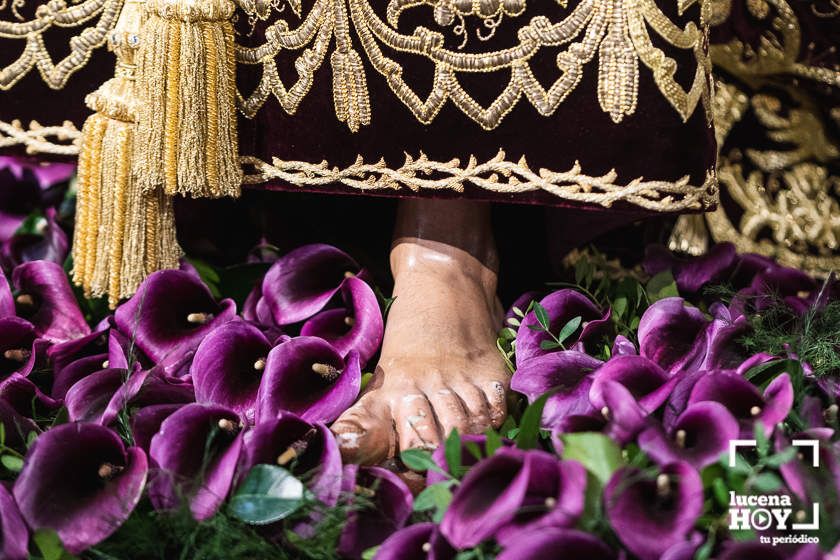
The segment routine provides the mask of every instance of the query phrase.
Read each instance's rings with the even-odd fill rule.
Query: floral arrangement
[[[404,449],[392,469],[344,464],[329,426],[364,390],[381,341],[389,301],[370,285],[366,269],[339,248],[308,244],[280,257],[264,245],[243,265],[219,270],[197,261],[153,274],[115,312],[73,290],[66,273],[66,236],[56,221],[61,209],[61,196],[21,217],[0,207],[2,242],[7,276],[0,274],[0,559],[258,558],[446,559],[633,558],[644,560],[786,558],[805,560],[840,554],[840,446],[837,442],[840,353],[840,304],[835,278],[820,281],[757,255],[739,255],[726,243],[695,259],[679,259],[660,246],[649,246],[642,266],[630,270],[592,250],[571,255],[574,281],[523,295],[509,310],[496,343],[511,373],[510,415],[500,428],[481,434],[451,434],[437,450]],[[789,505],[785,523],[820,523],[793,539],[781,526],[732,528],[730,508],[751,495]],[[425,487],[414,495],[399,472],[407,469],[425,475]],[[754,445],[730,451],[734,440],[754,441]]]

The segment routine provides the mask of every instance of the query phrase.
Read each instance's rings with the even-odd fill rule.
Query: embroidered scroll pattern
[[[423,152],[416,158],[407,155],[402,167],[391,167],[382,159],[374,163],[367,163],[359,156],[351,166],[342,168],[323,162],[316,164],[274,158],[270,164],[253,157],[244,157],[241,161],[246,166],[245,182],[254,184],[269,181],[280,181],[286,184],[309,187],[326,186],[339,183],[361,191],[375,191],[408,189],[414,191],[429,190],[463,192],[466,184],[494,193],[517,194],[544,191],[564,200],[609,207],[618,202],[626,202],[652,211],[671,212],[706,209],[711,206],[717,197],[715,173],[709,170],[702,185],[691,185],[687,176],[675,181],[646,180],[638,178],[625,184],[617,184],[617,174],[613,171],[601,176],[586,175],[577,162],[569,171],[562,172],[545,169],[532,170],[524,158],[516,162],[508,160],[504,152],[500,150],[495,157],[485,162],[479,162],[474,156],[464,163],[459,160],[439,161],[430,160]]]
[[[66,156],[74,156],[78,154],[78,143],[81,133],[71,121],[65,121],[62,125],[54,126],[43,126],[34,120],[25,129],[19,121],[5,122],[0,120],[0,148],[16,146],[23,146],[29,154],[48,154]]]
[[[430,0],[403,1],[388,11],[388,22],[381,20],[368,0],[317,0],[298,26],[292,29],[284,18],[273,22],[265,32],[266,42],[256,47],[238,47],[239,63],[263,66],[260,83],[252,92],[241,97],[241,109],[246,116],[253,116],[272,94],[287,113],[293,114],[313,83],[315,71],[322,65],[334,35],[338,51],[346,51],[350,60],[354,60],[347,36],[352,31],[361,45],[367,62],[384,79],[397,98],[424,124],[430,124],[448,101],[487,131],[495,128],[524,97],[541,115],[550,116],[580,82],[585,64],[598,60],[598,98],[602,109],[617,123],[636,110],[640,63],[650,71],[660,92],[684,121],[690,117],[701,99],[709,112],[707,100],[710,64],[704,49],[706,31],[691,21],[681,29],[662,13],[654,0],[582,0],[559,22],[538,15],[517,30],[517,45],[493,52],[469,53],[444,47],[444,34],[419,26],[410,35],[397,31],[398,16],[406,9],[430,9]],[[430,61],[435,66],[430,93],[423,99],[403,78],[404,68],[388,53],[409,53]],[[502,70],[509,76],[502,92],[484,107],[460,84],[459,75],[484,73],[490,81]],[[676,61],[654,45],[650,30],[672,47],[692,52],[697,65],[687,91],[675,79]],[[347,87],[335,87],[337,113],[343,110],[364,112],[369,103],[364,79]],[[553,48],[559,75],[547,89],[536,79],[530,63],[538,53]],[[300,51],[294,63],[298,78],[289,88],[280,77],[276,59],[284,51]],[[489,0],[478,0],[477,8],[499,4]],[[681,12],[691,6],[696,0],[680,1]],[[344,118],[352,128],[364,119]],[[436,11],[443,0],[433,1]]]
[[[37,68],[44,82],[53,89],[61,89],[72,74],[84,66],[89,59],[94,49],[104,45],[108,34],[115,25],[123,0],[84,0],[77,4],[69,4],[64,0],[50,0],[36,8],[34,19],[27,21],[0,21],[0,39],[19,40],[22,45],[22,52],[14,62],[0,69],[0,91],[9,89],[33,69]],[[95,24],[84,28],[80,33],[69,40],[69,54],[55,63],[47,48],[44,33],[54,27],[77,27],[85,24],[99,16]],[[2,49],[8,49],[9,41],[4,41]]]

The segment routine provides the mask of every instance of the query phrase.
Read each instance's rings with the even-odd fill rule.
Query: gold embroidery
[[[472,156],[464,166],[457,158],[445,162],[431,160],[422,153],[416,158],[407,155],[404,164],[397,168],[390,167],[381,159],[375,163],[365,163],[360,156],[352,165],[342,169],[323,162],[317,164],[300,161],[288,161],[275,158],[270,164],[253,157],[242,157],[241,161],[250,171],[245,174],[245,183],[252,184],[278,180],[289,185],[315,187],[338,183],[363,191],[397,190],[406,189],[414,192],[446,190],[463,193],[466,184],[495,193],[516,194],[544,191],[564,200],[609,207],[618,202],[624,202],[655,211],[672,212],[707,209],[716,201],[717,192],[714,170],[709,170],[702,185],[691,185],[687,176],[675,181],[646,180],[640,177],[625,184],[618,184],[616,172],[612,171],[602,176],[591,176],[584,173],[577,162],[569,171],[561,172],[546,169],[532,170],[523,157],[518,162],[508,161],[502,150],[491,160],[480,163]]]
[[[798,19],[789,4],[783,0],[759,0],[747,2],[747,7],[756,18],[763,19],[769,16],[763,7],[772,6],[777,13],[763,31],[757,50],[737,39],[724,44],[710,46],[710,53],[714,64],[743,79],[747,79],[778,74],[791,74],[840,87],[840,70],[817,66],[811,66],[797,61],[801,48],[801,29]]]
[[[81,133],[71,121],[64,121],[63,125],[53,126],[42,126],[36,121],[32,121],[28,128],[24,128],[18,119],[11,122],[0,121],[0,148],[15,146],[25,146],[27,153],[34,154],[46,154],[68,156],[75,156],[79,153],[78,143]],[[55,138],[54,142],[48,139]]]
[[[398,8],[391,7],[387,24],[375,13],[368,0],[315,0],[312,9],[296,29],[289,29],[289,23],[279,19],[266,30],[266,43],[254,48],[238,47],[237,56],[242,64],[263,64],[262,80],[254,91],[240,100],[243,114],[252,117],[272,93],[288,113],[292,115],[312,85],[314,72],[321,66],[332,36],[336,36],[337,52],[342,52],[348,28],[345,11],[349,5],[349,20],[369,62],[421,123],[430,124],[448,100],[487,131],[497,127],[523,97],[543,116],[550,116],[580,81],[584,66],[598,56],[598,96],[600,104],[616,123],[634,112],[638,99],[639,60],[651,71],[658,89],[684,121],[688,119],[701,99],[708,108],[709,61],[704,50],[705,34],[691,21],[681,30],[660,11],[653,0],[583,0],[563,19],[555,23],[543,16],[534,17],[517,31],[518,44],[495,52],[467,53],[445,48],[443,34],[419,26],[410,36],[398,32],[394,26],[401,11],[427,3],[422,0],[399,2]],[[385,54],[384,49],[418,55],[435,65],[430,94],[423,100],[403,79],[403,67]],[[460,85],[458,74],[494,72],[507,69],[511,75],[505,89],[485,108]],[[367,91],[360,71],[358,83],[350,85],[341,54],[333,65],[337,111],[342,117],[345,101],[355,100],[361,115],[365,114]],[[675,81],[676,62],[652,43],[650,29],[674,48],[692,51],[697,64],[691,85],[687,91]],[[530,65],[537,52],[557,47],[556,61],[560,75],[546,90],[535,77]],[[283,50],[304,50],[294,62],[299,78],[288,90],[281,81],[274,58]],[[492,8],[498,3],[483,1],[470,6],[468,13]],[[347,119],[352,130],[357,121]]]
[[[65,0],[52,0],[37,7],[35,19],[24,22],[0,21],[0,38],[25,40],[22,54],[14,62],[0,69],[0,90],[9,90],[33,68],[37,68],[44,82],[53,89],[61,89],[72,74],[86,64],[95,48],[102,46],[105,42],[108,34],[115,25],[123,0],[85,0],[81,3],[68,6]],[[74,27],[82,25],[98,15],[100,16],[96,25],[83,29],[80,33],[69,40],[70,53],[58,62],[54,63],[48,51],[42,34],[53,26],[64,27]]]

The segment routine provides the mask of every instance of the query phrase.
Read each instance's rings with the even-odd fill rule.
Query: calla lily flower
[[[5,274],[0,274],[0,318],[2,318],[16,315],[16,311],[14,299],[7,279],[6,278]]]
[[[165,404],[152,405],[141,408],[131,415],[130,422],[131,433],[134,444],[148,454],[152,439],[159,430],[162,423],[165,419],[185,405],[181,403]]]
[[[0,424],[3,424],[5,432],[5,445],[20,451],[25,450],[28,437],[32,432],[39,434],[40,430],[33,418],[47,415],[49,411],[58,408],[59,403],[45,395],[27,378],[17,373],[0,382]]]
[[[457,553],[440,533],[434,523],[418,523],[399,530],[386,539],[377,550],[373,560],[449,560],[454,559]]]
[[[70,420],[92,422],[109,425],[115,420],[121,411],[131,406],[142,406],[156,404],[182,404],[194,401],[194,395],[191,385],[175,379],[167,379],[150,370],[141,370],[137,363],[133,370],[118,368],[109,368],[94,373],[74,384],[66,394],[65,402]]]
[[[64,399],[70,388],[83,379],[97,372],[107,369],[108,363],[108,354],[105,353],[84,357],[72,362],[60,370],[54,375],[54,379],[51,394],[55,398],[60,399]]]
[[[291,412],[310,422],[332,422],[355,401],[360,389],[361,377],[358,354],[351,350],[346,360],[327,342],[319,338],[302,336],[290,340],[272,349],[267,358],[262,382],[258,391],[256,417],[257,423],[276,417],[282,411]]]
[[[578,316],[582,318],[581,327],[567,339],[566,348],[571,347],[595,338],[606,330],[610,323],[610,310],[603,314],[595,304],[582,294],[572,289],[564,289],[552,293],[541,300],[540,304],[547,312],[549,319],[549,330],[555,335],[571,320]],[[517,366],[523,365],[526,361],[549,352],[540,347],[541,343],[552,340],[547,333],[537,330],[539,324],[533,309],[524,317],[518,330],[515,344]]]
[[[467,444],[476,444],[485,458],[487,454],[486,444],[487,440],[486,435],[472,434],[460,434],[461,448],[461,465],[468,468],[476,464],[478,460],[468,449]],[[445,457],[445,445],[439,445],[432,453],[432,459],[444,473],[449,473],[449,467]],[[443,474],[433,469],[427,470],[427,477],[426,482],[428,486],[449,479]],[[501,443],[503,447],[509,447],[513,446],[513,441],[506,438],[502,438]]]
[[[714,319],[706,328],[703,335],[705,340],[704,356],[696,368],[701,369],[734,369],[739,367],[748,357],[747,351],[739,342],[742,337],[750,331],[750,326],[746,317],[742,315],[733,316],[730,309],[718,302],[709,307]]]
[[[603,430],[607,435],[622,445],[632,442],[640,432],[645,429],[648,424],[648,418],[649,412],[642,407],[628,388],[616,381],[607,380],[600,387],[601,399],[605,405],[599,410],[607,422]]]
[[[656,560],[673,545],[686,539],[703,509],[703,486],[699,474],[687,463],[679,462],[663,467],[655,479],[646,478],[638,469],[627,467],[617,470],[604,489],[604,498],[607,517],[618,537],[630,551],[642,560]]]
[[[274,324],[282,326],[305,320],[321,310],[338,291],[343,279],[358,274],[361,268],[349,255],[334,247],[322,244],[313,244],[300,247],[280,258],[274,263],[264,277],[262,285],[262,298],[273,319]]]
[[[497,560],[542,560],[550,558],[568,558],[592,560],[623,560],[626,555],[622,552],[617,553],[595,536],[578,530],[554,527],[545,527],[521,535],[516,541],[509,543],[497,557]]]
[[[41,218],[36,228],[37,233],[17,233],[4,243],[2,249],[2,257],[5,269],[10,270],[23,263],[36,261],[51,262],[61,266],[66,259],[69,251],[69,244],[67,235],[56,221],[56,211],[52,208],[45,210],[45,216]]]
[[[114,532],[129,516],[141,497],[147,474],[146,455],[136,447],[126,449],[116,433],[100,425],[71,423],[54,427],[39,436],[29,450],[22,470],[14,485],[13,493],[24,519],[33,530],[51,529],[56,531],[64,546],[70,553],[76,554],[102,541]]]
[[[459,549],[472,547],[493,536],[498,529],[512,520],[525,497],[530,476],[531,462],[526,460],[527,456],[524,452],[516,449],[504,449],[472,468],[462,481],[440,524],[440,530],[452,545]]]
[[[7,560],[25,560],[29,558],[28,548],[29,532],[12,495],[4,485],[0,482],[0,558]]]
[[[18,156],[0,156],[0,170],[4,183],[7,179],[5,174],[10,174],[14,181],[12,188],[20,187],[20,183],[26,183],[30,180],[37,184],[40,189],[46,189],[57,184],[68,181],[75,171],[75,163],[53,162],[46,163],[35,159]],[[11,185],[3,184],[4,188]]]
[[[311,473],[312,477],[308,480],[308,487],[323,504],[333,507],[338,502],[342,481],[342,464],[337,442],[328,428],[322,424],[311,424],[290,413],[283,413],[279,418],[263,421],[244,435],[244,445],[239,470],[244,474],[257,464],[278,464],[290,469],[295,474]]]
[[[779,469],[787,487],[792,493],[804,503],[819,501],[820,497],[832,492],[840,496],[840,455],[837,450],[832,448],[832,437],[835,431],[830,428],[812,428],[801,433],[793,434],[792,438],[788,437],[780,431],[775,432],[774,441],[776,452],[780,452],[788,448],[791,444],[791,439],[801,439],[818,441],[819,468],[813,467],[814,451],[811,447],[800,447],[796,457],[780,466]]]
[[[56,343],[89,335],[91,330],[79,308],[64,270],[57,264],[45,261],[34,261],[22,264],[16,267],[12,275],[13,283],[18,291],[16,298],[18,315],[33,324],[39,336]]]
[[[666,372],[654,362],[642,356],[627,355],[615,357],[603,364],[594,374],[592,385],[589,392],[589,398],[593,406],[600,411],[606,404],[603,397],[603,385],[608,382],[616,382],[626,387],[632,396],[645,411],[652,412],[659,408],[668,397],[677,378],[670,378]]]
[[[77,360],[85,357],[107,353],[108,342],[107,322],[104,327],[96,329],[89,334],[81,337],[54,344],[48,350],[47,355],[53,367],[53,372],[57,375],[61,370]]]
[[[0,424],[3,425],[5,433],[5,445],[18,451],[24,450],[27,437],[29,433],[38,432],[38,427],[36,423],[26,415],[22,414],[13,406],[5,400],[0,399]]]
[[[703,359],[705,347],[701,338],[704,331],[709,322],[700,310],[687,304],[681,297],[668,297],[655,302],[646,310],[641,318],[638,330],[639,348],[640,355],[649,358],[667,371],[689,370]]]
[[[50,188],[57,184],[67,182],[73,173],[76,166],[68,163],[46,163],[15,156],[0,156],[0,243],[9,240],[28,216],[35,211],[49,206],[51,202]]]
[[[633,343],[623,335],[618,335],[615,339],[611,351],[611,356],[630,355],[637,355],[638,351]]]
[[[249,423],[254,422],[257,395],[271,346],[270,342],[259,329],[241,320],[236,319],[209,334],[201,343],[196,351],[190,370],[197,402],[221,405],[227,407],[244,416]]]
[[[539,527],[573,525],[582,512],[586,475],[582,466],[573,461],[558,461],[553,455],[540,451],[524,451],[513,448],[503,448],[471,469],[464,478],[443,518],[440,530],[457,549],[473,547],[494,536],[505,542],[514,542],[522,532]]]
[[[354,464],[348,464],[343,468],[342,493],[351,494],[358,492],[371,502],[372,507],[351,511],[339,539],[338,552],[344,558],[359,560],[363,552],[369,548],[379,545],[395,532],[405,526],[412,512],[413,500],[410,490],[402,480],[394,473],[381,467],[360,467]]]
[[[149,496],[156,509],[173,509],[178,507],[183,499],[188,501],[191,513],[198,522],[213,517],[230,490],[243,443],[243,431],[239,424],[241,420],[236,413],[223,407],[194,403],[182,407],[164,420],[158,433],[152,438],[149,456],[159,470],[149,483]]]
[[[712,401],[694,403],[686,409],[666,431],[660,426],[652,426],[639,435],[638,444],[653,460],[662,465],[684,460],[698,470],[714,463],[727,451],[730,441],[738,438],[740,428],[737,421],[723,405]]]
[[[589,392],[592,385],[593,376],[592,372],[598,369],[604,363],[582,352],[570,350],[541,355],[528,360],[518,367],[511,379],[511,389],[527,396],[529,404],[548,391],[556,391],[548,398],[543,411],[543,425],[550,425],[560,418],[571,415],[584,414],[594,409],[589,400]]]
[[[751,438],[754,433],[755,422],[761,422],[768,436],[778,423],[786,418],[792,406],[794,397],[790,377],[785,373],[778,376],[768,385],[763,394],[750,382],[736,373],[725,371],[719,371],[700,377],[692,390],[688,401],[689,405],[694,403],[706,401],[715,401],[723,404],[738,421],[740,426],[740,438]]]
[[[46,353],[48,343],[39,337],[35,327],[27,321],[14,317],[0,318],[0,380],[16,374],[27,376],[31,372],[42,355]]]
[[[235,315],[235,303],[227,298],[217,303],[208,289],[198,278],[186,272],[178,270],[163,270],[151,274],[139,287],[135,295],[117,309],[114,316],[117,327],[125,336],[134,341],[141,350],[169,375],[176,375],[188,363],[202,339],[217,327],[230,321]]]
[[[361,364],[366,364],[380,347],[384,331],[384,325],[381,311],[375,294],[367,283],[356,277],[348,277],[341,283],[340,291],[346,307],[321,311],[303,324],[300,332],[301,336],[316,336],[327,340],[344,358],[352,350],[358,351]]]
[[[721,243],[713,246],[704,254],[700,256],[687,258],[680,258],[675,256],[666,247],[659,245],[650,245],[646,248],[643,268],[649,275],[654,275],[665,270],[671,270],[680,292],[694,294],[699,292],[705,285],[725,280],[736,264],[738,259],[735,247],[730,243]]]

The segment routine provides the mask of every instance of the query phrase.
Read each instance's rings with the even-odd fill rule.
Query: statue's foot
[[[509,375],[495,346],[496,334],[502,320],[502,310],[496,295],[496,273],[485,266],[469,253],[446,244],[414,239],[402,239],[394,246],[391,256],[396,298],[389,312],[381,356],[373,378],[361,399],[333,424],[345,460],[368,464],[377,463],[406,449],[418,447],[434,448],[455,428],[461,433],[483,433],[489,426],[498,427],[506,416],[506,393],[509,383]]]

